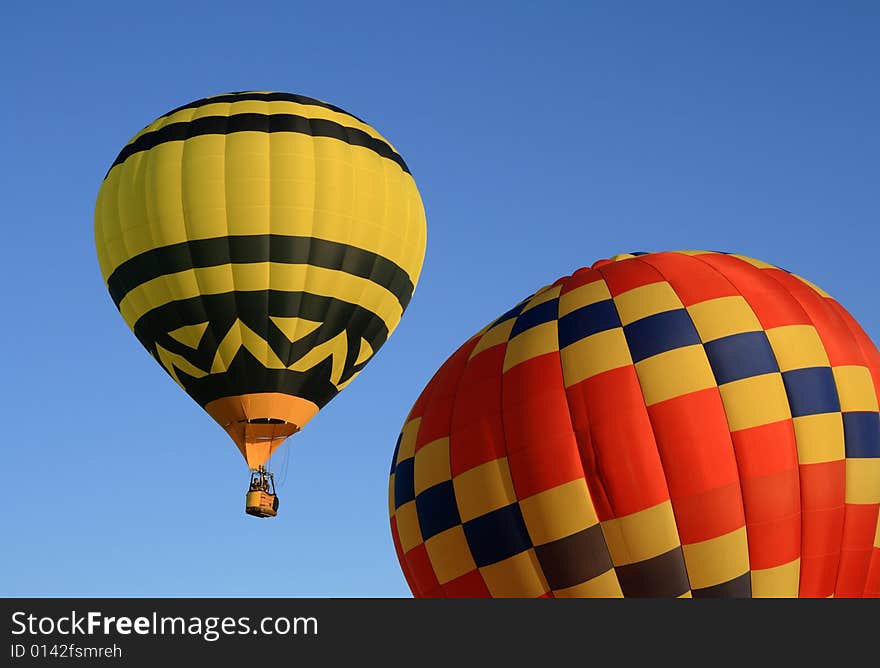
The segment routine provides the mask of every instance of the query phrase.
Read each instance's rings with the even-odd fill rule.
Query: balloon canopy
[[[113,163],[100,188],[95,213],[95,237],[100,268],[114,303],[141,343],[177,383],[228,431],[252,469],[261,466],[285,438],[300,429],[360,372],[395,329],[413,293],[422,265],[426,240],[425,212],[409,168],[394,147],[367,123],[328,103],[297,95],[275,92],[241,92],[198,100],[163,115],[132,138]]]
[[[394,453],[390,483],[391,532],[409,587],[419,597],[829,597],[880,596],[880,415],[880,354],[854,318],[826,293],[802,278],[757,260],[717,252],[681,251],[623,255],[594,264],[537,291],[464,343],[433,376],[408,415]]]

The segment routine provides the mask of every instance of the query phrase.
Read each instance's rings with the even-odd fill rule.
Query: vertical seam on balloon
[[[156,208],[146,205],[149,200],[147,186],[150,181],[150,176],[156,168],[155,163],[156,153],[147,150],[143,158],[144,165],[143,192],[144,196],[146,225],[151,247],[151,249],[163,246],[156,236],[161,226],[159,220],[149,214]],[[178,321],[182,322],[182,310],[169,285],[169,279],[166,273],[159,268],[156,274],[162,277],[160,284],[166,296],[166,304],[171,305],[178,317]],[[160,365],[176,380],[176,373],[173,369],[167,369],[158,356],[158,351],[156,350],[157,340],[154,340],[153,345]],[[147,313],[154,310],[157,306],[151,296],[150,301],[151,306]],[[134,180],[134,174],[131,179]]]
[[[749,536],[741,474],[736,449],[727,419],[727,407],[721,394],[718,379],[709,359],[705,344],[700,337],[700,344],[715,384],[715,388],[718,392],[727,427],[727,433],[736,468],[737,481],[739,489],[739,499],[744,520],[744,529],[746,536],[747,558],[749,571],[749,598],[753,593],[752,584],[752,566],[750,556],[748,552],[749,542]],[[684,304],[680,295],[661,269],[652,263],[649,256],[643,256],[635,260],[649,266],[657,272],[670,288],[682,304],[683,309],[695,331],[699,332],[690,312]],[[737,289],[730,280],[720,272],[717,272],[735,289]],[[686,255],[683,257],[692,257]]]
[[[794,278],[802,282],[810,290],[810,294],[815,295],[818,307],[826,310],[830,318],[843,322],[845,328],[855,343],[855,338],[844,320],[832,309],[828,305],[824,298],[811,286],[798,277],[783,269]],[[835,577],[833,595],[837,596],[837,588],[840,575],[840,569],[843,562],[843,545],[842,541],[845,534],[846,520],[847,515],[851,512],[849,506],[846,502],[846,484],[844,490],[844,519],[842,528],[838,553],[837,571]],[[799,304],[815,329],[826,355],[828,355],[823,338],[823,329],[814,321],[798,296],[789,291],[787,287],[778,281],[773,275],[769,277],[790,294]],[[840,395],[837,385],[837,379],[831,374],[837,399],[840,405]],[[846,454],[846,432],[842,425],[844,440],[844,468],[848,458]],[[864,366],[868,368],[860,348],[856,345]],[[829,367],[833,372],[834,366],[829,356]],[[842,404],[840,410],[841,422],[843,418]]]
[[[635,368],[635,360],[632,363],[636,378],[650,426],[653,439],[661,466],[661,473],[663,474],[671,509],[675,523],[675,527],[680,557],[680,562],[686,579],[688,583],[688,593],[693,591],[690,581],[690,576],[684,556],[681,538],[678,526],[678,519],[676,516],[674,504],[672,503],[668,477],[666,471],[666,465],[658,442],[657,435],[654,423],[647,405],[647,401],[638,372]],[[629,350],[630,345],[625,333],[614,296],[612,296],[610,300],[621,323],[621,328]],[[602,270],[604,265],[595,266],[596,271],[601,275],[603,281],[607,283],[606,277]]]
[[[340,384],[354,378],[353,363],[357,358],[360,349],[360,343],[361,337],[360,332],[355,332],[354,341],[351,325],[356,313],[356,308],[350,308],[348,318],[345,322],[344,330],[346,335],[347,353],[344,366],[339,379]],[[354,164],[354,148],[350,142],[344,142],[347,146],[351,179],[351,205],[348,213],[349,222],[341,267],[346,266],[345,260],[353,250],[352,236],[356,225],[360,222],[355,219],[354,214],[356,210],[357,181]],[[353,305],[357,308],[362,303],[367,284],[367,278],[361,282],[361,291]],[[346,135],[350,140],[350,130],[343,125]],[[381,250],[375,254],[374,266],[380,256]],[[344,374],[351,369],[351,374],[344,378]],[[378,243],[379,250],[383,248],[383,243]],[[390,337],[393,330],[389,330],[388,336]]]
[[[225,229],[226,233],[224,237],[227,245],[227,251],[230,261],[230,274],[232,286],[232,299],[234,307],[234,312],[231,327],[238,327],[241,335],[241,324],[238,318],[239,313],[237,287],[235,283],[235,275],[232,265],[232,255],[230,242],[229,209],[229,136],[228,131],[231,103],[227,103],[227,112],[224,118],[226,132],[223,136],[223,182]],[[232,354],[226,371],[223,375],[227,388],[227,396],[235,396],[233,376],[234,372],[233,365],[235,357],[242,353],[240,348]],[[247,427],[245,426],[242,439],[242,448],[246,463],[250,467],[247,457],[248,450],[247,443]],[[241,408],[241,414],[247,418],[243,398],[239,397],[237,400]]]
[[[842,315],[847,312],[842,305],[831,297],[825,300],[851,333],[854,339],[872,379],[871,387],[874,392],[875,400],[880,401],[880,389],[875,380],[880,372],[880,368],[874,366],[866,349],[863,344],[867,340],[870,344],[870,339],[855,319],[848,319]],[[863,597],[868,593],[867,587],[869,583],[868,576],[871,571],[872,563],[876,560],[880,560],[880,551],[873,547],[873,535],[871,539],[872,548],[868,556],[868,561],[865,573],[865,580],[861,593]],[[875,524],[875,537],[880,529],[880,513]]]
[[[458,500],[453,481],[454,477],[452,465],[452,456],[454,439],[453,426],[455,423],[456,407],[458,406],[459,389],[470,365],[473,359],[473,350],[480,341],[475,336],[471,336],[462,347],[463,349],[473,342],[466,358],[460,375],[455,385],[450,413],[448,436],[449,442],[448,453],[448,461],[450,473],[450,482],[453,486],[453,496],[459,516],[460,524],[463,533],[464,522],[461,519],[461,509]],[[475,562],[475,567],[473,572],[477,573],[487,591],[488,591],[488,585],[482,572]],[[439,585],[446,596],[448,582]],[[499,387],[499,404],[501,401],[501,392]],[[503,419],[501,424],[503,440]],[[425,405],[427,406],[430,402],[426,400]],[[468,549],[470,553],[470,546],[468,543]]]
[[[202,310],[207,317],[207,311],[204,301],[204,291],[200,282],[199,273],[195,266],[189,242],[191,235],[186,207],[186,198],[184,193],[185,183],[186,150],[189,137],[188,132],[181,144],[180,171],[180,195],[181,217],[184,229],[185,237],[183,245],[190,259],[189,266],[193,267],[193,273],[199,295],[198,299]],[[206,318],[209,324],[202,336],[216,342],[216,337],[210,324],[210,319]],[[175,301],[175,308],[178,313],[178,322],[182,322],[182,312],[179,303]],[[194,111],[190,115],[190,121],[196,112]],[[210,374],[210,362],[207,369]]]
[[[799,459],[797,455],[797,442],[793,419],[791,416],[791,408],[789,402],[789,421],[791,425],[793,440],[795,444],[795,458],[798,463],[797,469],[798,477],[798,495],[800,500],[799,509],[799,513],[801,522],[800,543],[800,548],[798,558],[798,588],[799,590],[802,571],[803,537],[803,494],[801,485],[800,466]],[[750,303],[737,285],[734,279],[710,263],[705,261],[700,255],[688,256],[699,262],[722,277],[738,294],[746,305],[761,327],[761,331],[766,334],[766,329]],[[775,363],[780,370],[779,373],[781,379],[781,366],[780,368],[776,353],[768,339],[768,344]],[[734,258],[748,267],[752,267],[759,273],[761,270],[738,258]],[[786,399],[788,402],[788,395],[786,390]],[[767,276],[764,274],[758,274],[762,276]],[[744,509],[745,511],[745,505],[743,500]],[[736,450],[734,446],[734,454]]]
[[[266,265],[264,286],[265,312],[264,342],[266,347],[266,363],[275,352],[270,343],[270,300],[271,275],[273,262],[272,247],[272,142],[273,133],[267,131],[264,138],[266,146],[266,180],[265,184],[267,241],[268,251],[268,261]],[[284,376],[280,373],[274,374],[274,381],[270,387],[268,365],[263,364],[261,382],[260,387],[264,389],[270,388],[277,392]],[[282,443],[274,446],[278,426],[273,426],[271,430],[272,440],[269,441],[269,457]],[[269,112],[269,102],[262,102],[265,109]]]
[[[455,401],[454,397],[458,395],[458,388],[464,375],[468,360],[466,360],[459,373],[452,383],[452,392],[453,400],[449,410],[449,423],[446,429],[446,433],[449,440],[450,468],[451,471],[452,440],[452,423],[453,413],[455,406]],[[413,473],[415,474],[416,459],[419,451],[415,449],[415,444],[418,443],[418,438],[424,424],[424,418],[428,411],[431,404],[429,400],[440,383],[438,378],[437,385],[430,387],[431,391],[423,405],[422,417],[415,435],[415,440],[413,443]],[[419,526],[419,532],[421,535],[421,519],[419,516],[417,495],[413,493],[413,501],[416,505],[416,516]],[[443,365],[447,368],[440,367],[444,371],[443,382],[453,380],[445,374],[449,374],[452,366]],[[437,579],[437,572],[431,559],[430,555],[427,554],[427,546],[425,546],[425,551],[435,579]],[[462,350],[468,347],[472,340],[469,340],[455,352],[450,359],[451,361]],[[445,597],[446,592],[445,585],[441,585],[438,579],[438,584]],[[421,545],[425,545],[427,540],[423,534]],[[437,377],[436,373],[429,383],[434,381]],[[458,503],[456,499],[456,508],[458,507]],[[422,595],[427,594],[427,592],[422,592]],[[469,347],[473,349],[474,344]],[[450,483],[452,478],[450,475]]]
[[[507,445],[506,430],[504,418],[504,388],[506,384],[504,379],[505,373],[503,366],[504,362],[502,360],[502,372],[500,380],[500,389],[499,393],[501,402],[502,412],[502,416],[501,425],[507,462],[510,473],[511,486],[514,492],[515,502],[519,508],[519,503],[522,497],[517,491],[509,456]],[[526,531],[529,535],[529,540],[531,544],[529,549],[535,551],[535,558],[534,561],[537,565],[536,569],[547,584],[548,592],[551,597],[555,597],[550,584],[537,557],[537,553],[535,550],[535,543],[526,524]],[[526,299],[523,311],[525,311],[531,301],[535,298],[536,294]],[[510,334],[505,344],[505,360],[509,347],[511,337]],[[522,315],[522,310],[514,319],[514,327]],[[559,355],[558,344],[558,324],[557,327],[557,355]],[[558,321],[558,306],[557,308],[557,323]],[[560,373],[562,372],[560,363]]]
[[[579,458],[581,471],[585,485],[587,497],[597,517],[597,525],[601,528],[601,522],[596,511],[596,503],[592,496],[586,473],[583,468],[583,460],[581,453],[584,447],[574,427],[572,416],[572,408],[568,393],[568,389],[565,385],[565,374],[561,351],[562,347],[560,335],[559,320],[559,305],[566,286],[572,279],[574,275],[570,275],[562,279],[560,290],[560,295],[557,299],[556,316],[556,330],[557,356],[563,381],[563,391],[568,409],[569,420],[577,449]],[[587,414],[587,425],[590,441],[589,445],[593,452],[593,459],[596,463],[596,475],[604,493],[608,498],[607,487],[603,472],[599,464],[598,454],[594,446],[592,423],[589,413],[589,406],[586,406]],[[610,571],[622,592],[617,570],[614,564],[603,531],[602,536],[606,554],[611,565],[610,569],[596,578]]]

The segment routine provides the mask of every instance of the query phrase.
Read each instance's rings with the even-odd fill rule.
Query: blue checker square
[[[624,330],[634,363],[658,354],[675,349],[701,343],[699,336],[688,312],[684,309],[677,309],[651,315],[624,326]]]
[[[542,303],[520,314],[511,331],[510,339],[521,333],[533,327],[556,319],[558,315],[558,298]]]
[[[518,304],[497,318],[489,327],[489,330],[499,324],[518,316],[525,306],[528,300],[525,300]]]
[[[716,382],[720,385],[742,379],[780,371],[765,331],[756,331],[731,335],[709,342],[704,345]]]
[[[415,498],[414,485],[414,457],[410,457],[398,463],[396,468],[394,486],[394,498],[395,508],[398,508],[408,502]]]
[[[796,417],[840,411],[840,405],[833,373],[831,367],[812,367],[783,372],[782,375],[791,410],[792,416]]]
[[[843,412],[843,421],[845,440],[845,453],[847,458],[880,458],[880,414],[872,411]]]
[[[599,332],[619,327],[621,324],[617,310],[613,300],[608,299],[585,306],[569,313],[559,319],[559,347],[563,348],[575,342]]]
[[[395,472],[399,450],[402,439],[402,432],[398,437],[395,446],[392,458],[390,474],[396,473]]]
[[[518,504],[514,503],[478,517],[463,524],[463,529],[474,560],[478,567],[487,566],[529,549],[532,545]]]
[[[416,498],[416,507],[422,538],[425,540],[445,530],[457,525],[461,522],[458,510],[452,481],[448,480],[433,486],[421,492]]]

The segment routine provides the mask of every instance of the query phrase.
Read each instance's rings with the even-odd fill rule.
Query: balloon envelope
[[[405,576],[414,595],[424,597],[656,597],[851,597],[880,595],[880,415],[880,354],[856,321],[825,292],[797,276],[754,259],[713,252],[685,251],[618,256],[578,271],[536,292],[468,340],[433,376],[407,417],[393,458],[389,499],[392,535]]]
[[[199,100],[167,113],[135,135],[117,156],[100,188],[95,213],[95,238],[101,271],[116,306],[141,343],[177,383],[229,432],[252,469],[262,464],[286,437],[298,430],[358,374],[397,326],[415,288],[424,256],[426,233],[423,205],[407,165],[390,143],[368,124],[328,103],[288,93],[242,92]]]

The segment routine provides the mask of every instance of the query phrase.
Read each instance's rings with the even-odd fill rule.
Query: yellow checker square
[[[611,296],[607,285],[604,280],[599,279],[595,281],[578,287],[564,294],[560,294],[558,313],[560,318],[574,311],[584,307],[601,301],[610,300]]]
[[[566,537],[596,524],[598,520],[586,482],[582,477],[544,491],[519,501],[521,512],[533,544],[542,545]]]
[[[463,529],[460,524],[431,537],[424,543],[434,571],[439,583],[444,584],[453,580],[475,569],[476,565],[471,554]]]
[[[718,537],[696,543],[682,546],[688,577],[692,589],[706,588],[732,580],[749,571],[748,544],[745,525],[737,530]]]
[[[421,417],[406,421],[402,430],[401,435],[400,445],[398,450],[397,463],[414,456],[416,440],[421,421]]]
[[[554,286],[546,286],[537,291],[532,298],[531,297],[521,313],[524,313],[534,308],[539,305],[557,298],[559,297],[562,288],[562,284]]]
[[[788,563],[765,569],[752,570],[750,574],[752,595],[753,598],[797,598],[799,589],[800,567],[800,558]]]
[[[417,495],[428,488],[451,479],[449,437],[443,437],[427,444],[420,448],[415,456],[414,465],[414,488]]]
[[[602,522],[602,531],[614,566],[620,566],[646,560],[663,554],[679,546],[680,541],[670,500],[629,515]]]
[[[846,483],[845,502],[853,504],[875,504],[880,503],[880,458],[846,458]]]
[[[867,367],[854,365],[832,367],[833,374],[842,412],[870,411],[874,412],[878,411],[878,403],[872,377]]]
[[[623,594],[614,568],[610,568],[609,570],[585,582],[569,587],[552,591],[555,598],[622,598]]]
[[[799,465],[811,464],[843,460],[845,456],[845,442],[842,418],[840,412],[829,413],[801,416],[793,418],[793,422],[796,439]]]
[[[516,502],[516,498],[506,456],[485,463],[470,469],[453,478],[453,485],[461,521],[466,522]]]
[[[479,569],[492,597],[499,598],[535,598],[547,593],[549,589],[534,550],[530,548],[506,559]]]
[[[517,318],[512,318],[499,324],[485,332],[481,337],[471,352],[469,359],[471,359],[482,352],[497,345],[505,343],[509,340],[511,332]]]
[[[682,255],[692,256],[705,255],[714,253],[712,251],[698,250],[680,250],[674,252]]]
[[[789,325],[765,330],[780,369],[783,372],[796,369],[825,366],[829,366],[829,361],[825,350],[818,333],[812,325]]]
[[[631,366],[633,362],[625,336],[622,328],[618,327],[597,333],[580,340],[562,349],[561,354],[565,387],[570,387],[586,379],[610,370],[626,366]]]
[[[731,432],[786,420],[791,418],[790,407],[781,374],[775,372],[742,379],[718,386]]]
[[[740,296],[727,296],[696,303],[686,308],[697,330],[702,342],[706,343],[724,337],[745,332],[760,331],[762,327],[758,319],[744,298]]]
[[[392,471],[389,481],[388,499],[389,513],[389,517],[394,517],[395,515],[394,491],[395,487],[395,475]]]
[[[635,364],[645,401],[648,406],[673,398],[716,386],[716,382],[704,349],[702,345],[691,345],[667,351],[640,361]]]
[[[558,341],[557,324],[555,320],[529,328],[512,339],[508,343],[505,355],[503,370],[505,372],[523,362],[541,355],[558,351]]]
[[[676,597],[676,598],[683,599],[692,599],[693,595],[691,591],[688,591],[684,593]]]
[[[622,293],[613,298],[620,318],[621,324],[625,326],[642,318],[660,313],[683,308],[682,302],[669,283],[663,281],[638,287]]]
[[[408,502],[397,508],[395,515],[402,549],[406,552],[416,547],[423,542],[420,528],[415,500]]]

